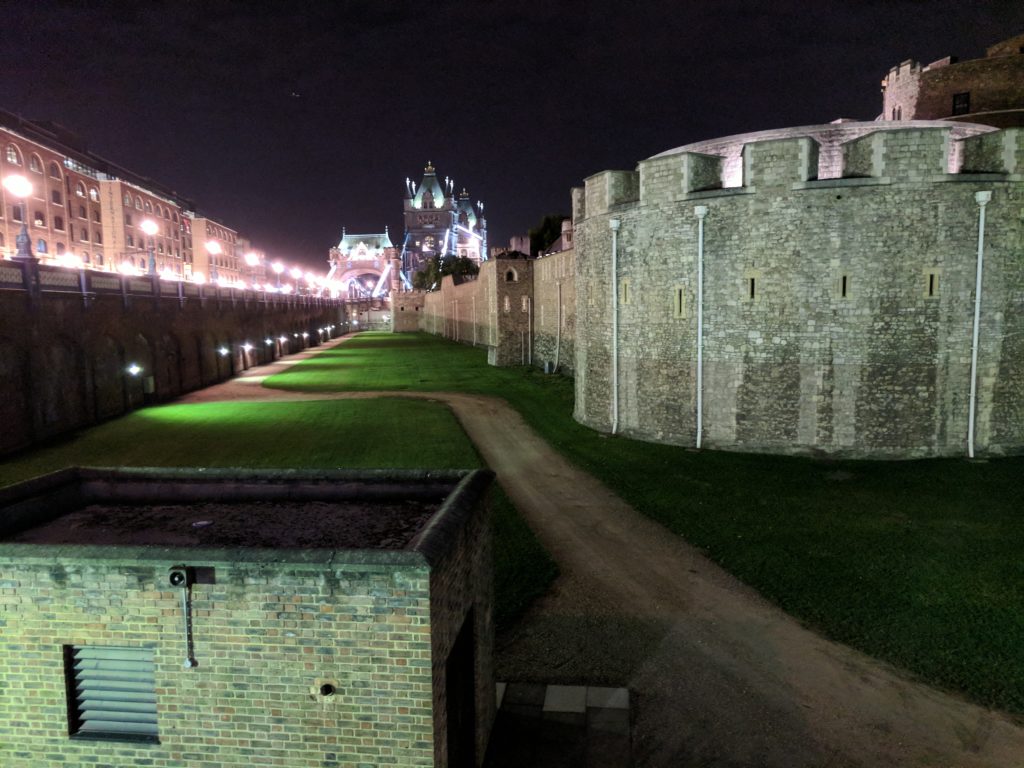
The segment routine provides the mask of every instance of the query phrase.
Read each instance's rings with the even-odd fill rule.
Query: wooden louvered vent
[[[153,650],[145,648],[82,646],[69,646],[65,655],[68,666],[70,732],[72,736],[111,739],[156,741],[158,734]]]

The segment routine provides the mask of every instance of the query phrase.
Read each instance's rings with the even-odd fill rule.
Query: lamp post
[[[14,258],[26,260],[34,260],[30,245],[31,241],[27,225],[28,221],[27,198],[31,195],[33,188],[31,183],[22,175],[9,175],[4,178],[3,183],[4,188],[14,196],[21,200],[22,214],[22,227],[16,238],[17,253]]]
[[[147,237],[148,273],[151,276],[156,276],[156,262],[152,237],[158,232],[158,226],[152,219],[145,219],[140,224],[140,228]]]
[[[273,263],[272,268],[276,275],[276,285],[279,290],[281,287],[281,275],[285,269],[284,265],[279,261]]]
[[[223,252],[220,243],[215,240],[209,240],[205,242],[205,247],[210,257],[210,268],[209,270],[211,282],[216,283],[218,275],[214,258]]]

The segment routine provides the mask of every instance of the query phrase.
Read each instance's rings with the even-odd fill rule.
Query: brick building
[[[926,120],[945,119],[1003,127],[1024,127],[1024,33],[988,47],[985,58],[961,61],[951,55],[924,66],[913,60],[907,60],[892,68],[882,82],[883,109],[879,120]]]
[[[141,272],[148,272],[151,253],[157,275],[169,274],[180,279],[185,276],[185,259],[182,247],[182,210],[179,203],[125,180],[108,179],[100,181],[100,193],[105,261],[116,268],[126,264]],[[148,227],[154,230],[152,234],[145,232]]]
[[[236,283],[244,278],[241,266],[242,256],[238,251],[239,236],[235,230],[215,220],[193,214],[188,214],[190,241],[192,245],[192,270],[193,278],[200,274],[206,280],[211,282]]]
[[[0,491],[0,595],[3,629],[0,639],[0,752],[5,768],[53,768],[70,765],[247,768],[252,765],[322,768],[363,765],[478,767],[496,710],[492,667],[492,580],[489,524],[483,499],[492,476],[488,471],[434,473],[250,472],[240,470],[68,470]]]

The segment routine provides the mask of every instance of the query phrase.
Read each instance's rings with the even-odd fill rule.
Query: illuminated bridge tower
[[[404,206],[405,233],[401,249],[402,273],[411,282],[412,275],[421,269],[424,262],[435,256],[443,258],[463,256],[478,263],[487,257],[486,221],[483,217],[483,204],[478,202],[475,207],[465,189],[457,197],[454,191],[454,182],[446,177],[440,181],[433,165],[428,162],[419,185],[406,178]]]

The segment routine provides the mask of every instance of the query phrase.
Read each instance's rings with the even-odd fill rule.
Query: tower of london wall
[[[636,171],[600,173],[573,192],[576,281],[575,355],[576,419],[602,431],[612,430],[612,285],[618,296],[618,431],[631,437],[680,444],[696,442],[698,205],[704,208],[702,442],[707,447],[735,450],[902,458],[962,454],[966,451],[979,218],[975,192],[992,192],[985,209],[984,270],[979,336],[975,444],[980,453],[1021,452],[1024,440],[1024,130],[969,134],[941,124],[914,124],[897,130],[867,131],[868,124],[830,125],[827,152],[817,136],[743,137],[741,146],[715,147],[710,154],[676,150],[641,162]],[[612,219],[619,220],[616,279],[612,275]],[[724,183],[737,164],[740,159],[742,185]],[[825,153],[830,171],[821,172]]]

